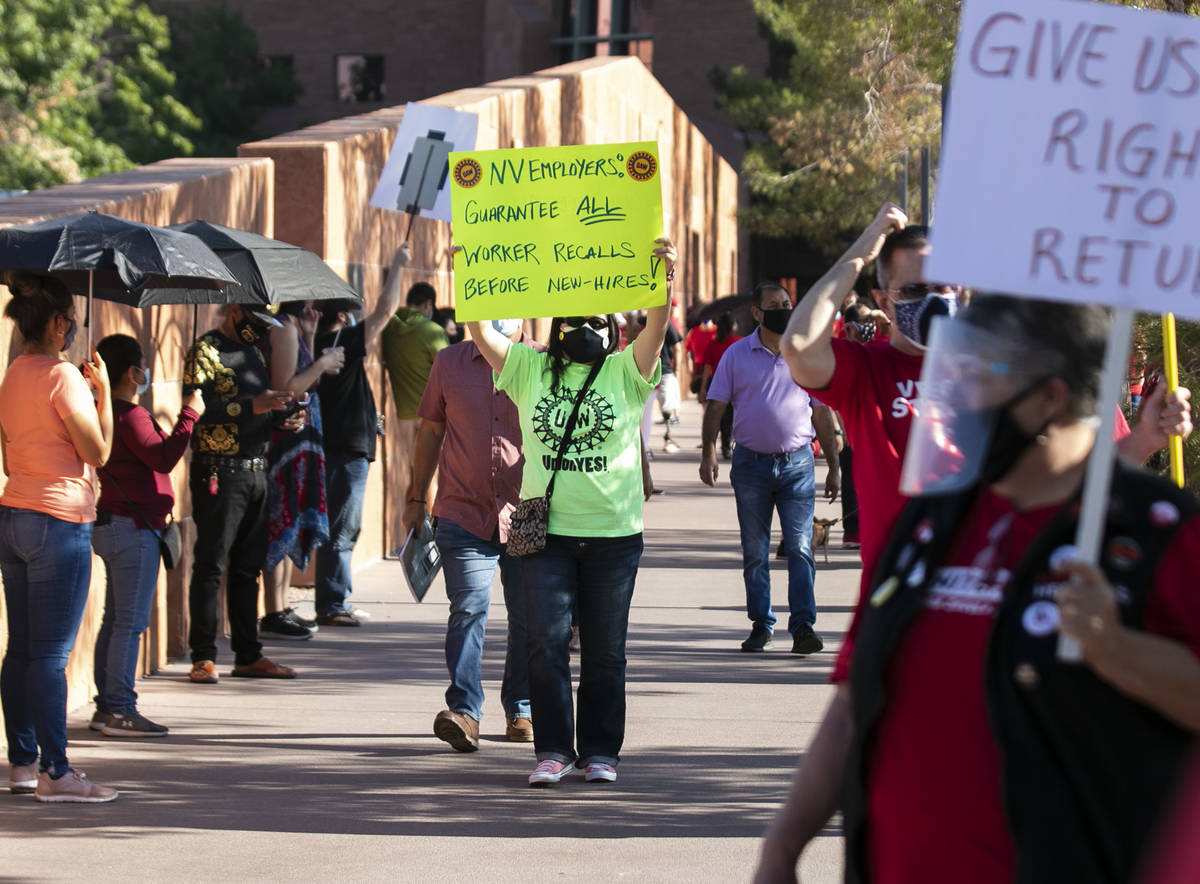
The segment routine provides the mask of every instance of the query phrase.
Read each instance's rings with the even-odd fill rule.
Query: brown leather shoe
[[[462,752],[469,752],[476,751],[479,747],[478,735],[479,731],[479,723],[472,717],[447,710],[443,710],[435,716],[433,731],[436,737],[448,743],[456,750]]]
[[[529,718],[513,716],[507,717],[506,735],[509,742],[534,742],[534,733],[532,721]]]
[[[194,662],[189,673],[189,679],[192,683],[203,684],[213,684],[218,683],[219,677],[213,661],[207,660],[200,660]]]
[[[281,679],[294,679],[297,674],[295,670],[289,667],[274,663],[264,656],[259,658],[255,663],[241,666],[235,665],[232,670],[231,675],[235,677]]]

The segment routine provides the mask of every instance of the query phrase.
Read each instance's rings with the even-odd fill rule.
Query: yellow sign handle
[[[1179,373],[1175,319],[1174,314],[1164,314],[1162,318],[1164,361],[1164,371],[1167,393],[1177,390],[1179,383]],[[1183,458],[1183,440],[1181,436],[1173,435],[1169,437],[1169,450],[1170,476],[1177,486],[1183,487],[1185,480]]]

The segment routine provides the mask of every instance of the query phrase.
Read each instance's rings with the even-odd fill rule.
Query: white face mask
[[[144,375],[144,381],[136,386],[136,395],[141,395],[148,389],[151,383],[151,370],[140,366],[139,369]]]
[[[491,321],[492,327],[499,333],[505,337],[510,337],[523,327],[523,319],[517,319],[497,319]]]
[[[343,313],[345,326],[350,329],[353,329],[357,324],[357,319],[354,313]]]

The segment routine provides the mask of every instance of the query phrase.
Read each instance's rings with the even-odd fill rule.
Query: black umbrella
[[[316,254],[304,248],[253,233],[203,221],[193,221],[171,226],[171,230],[189,234],[199,239],[220,257],[236,280],[219,291],[166,289],[160,290],[147,289],[142,292],[141,305],[191,303],[236,303],[272,306],[288,301],[309,300],[350,299],[361,305],[363,297],[340,277]]]
[[[753,296],[737,294],[720,298],[705,305],[697,315],[697,321],[703,321],[707,319],[712,319],[749,305]]]
[[[198,239],[184,233],[95,212],[88,212],[0,230],[0,268],[48,273],[62,280],[74,293],[88,295],[88,306],[84,324],[88,329],[88,352],[91,348],[90,314],[92,297],[133,305],[141,304],[140,290],[147,288],[212,289],[237,281],[218,257]]]

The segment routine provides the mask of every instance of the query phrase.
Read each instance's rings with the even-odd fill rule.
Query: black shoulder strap
[[[571,413],[567,422],[555,459],[551,476],[544,495],[547,500],[551,497],[559,465],[569,445],[576,423],[581,404],[607,358],[606,356],[596,360],[577,396]]]
[[[162,542],[162,536],[160,532],[152,527],[152,523],[137,505],[129,496],[105,467],[100,467],[100,471],[104,476],[107,481],[111,483],[125,500],[129,504],[160,542]]]

